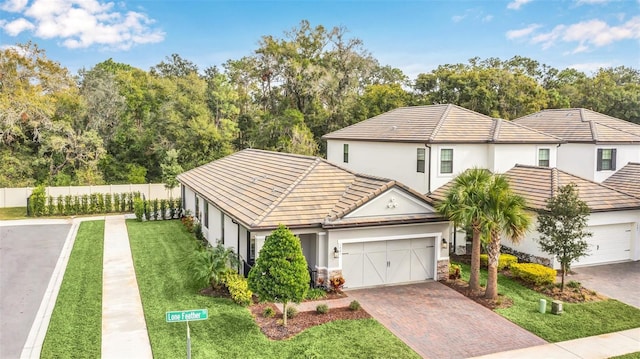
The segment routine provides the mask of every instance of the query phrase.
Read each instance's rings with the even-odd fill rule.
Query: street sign
[[[166,312],[166,322],[186,322],[191,321],[204,320],[208,319],[208,309],[195,309],[197,310],[174,311]]]

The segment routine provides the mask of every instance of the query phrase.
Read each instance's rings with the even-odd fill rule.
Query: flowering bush
[[[341,292],[345,282],[345,280],[342,276],[338,275],[339,276],[335,276],[330,279],[331,289],[336,292]]]

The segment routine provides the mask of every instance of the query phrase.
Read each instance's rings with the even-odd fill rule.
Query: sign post
[[[174,311],[170,311],[165,313],[165,318],[167,323],[180,322],[186,322],[187,330],[187,359],[191,359],[191,345],[190,334],[189,321],[205,320],[208,319],[208,309],[195,309],[197,310]]]

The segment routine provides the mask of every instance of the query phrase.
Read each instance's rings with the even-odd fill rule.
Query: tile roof
[[[347,127],[325,135],[323,139],[327,140],[336,139],[399,142],[434,143],[563,143],[563,139],[511,122],[493,118],[452,104],[401,107]]]
[[[586,202],[592,212],[600,212],[633,209],[640,209],[640,197],[635,197],[604,185],[576,176],[555,168],[517,165],[504,174],[510,179],[511,189],[517,194],[525,198],[528,208],[536,211],[545,209],[547,199],[556,194],[559,187],[572,183],[576,184],[581,199]],[[452,185],[452,180],[432,193],[429,197],[434,202],[440,201],[444,199],[448,190]]]
[[[421,199],[426,199],[422,195],[395,181],[366,175],[357,174],[330,163],[321,158],[251,149],[247,149],[180,174],[178,180],[192,189],[229,215],[251,229],[263,229],[274,228],[281,223],[290,227],[329,226],[337,226],[341,223],[333,223],[360,206],[390,188],[398,187]],[[422,221],[433,220],[432,216],[424,215]],[[352,221],[345,221],[343,225],[358,225]],[[396,221],[402,218],[389,218],[388,221]],[[415,218],[406,218],[406,221],[415,221]]]
[[[599,143],[640,143],[640,125],[612,117],[590,110],[582,108],[573,108],[571,109],[553,109],[545,110],[513,120],[513,122],[551,134],[570,142]]]
[[[640,198],[640,163],[629,162],[629,163],[616,172],[605,180],[604,179],[603,184],[634,196]]]

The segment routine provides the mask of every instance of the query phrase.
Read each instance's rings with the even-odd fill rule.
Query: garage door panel
[[[369,286],[378,285],[386,283],[387,259],[387,255],[385,250],[384,252],[378,251],[373,252],[364,252],[364,267],[363,276],[364,274],[363,283],[364,285]]]
[[[435,239],[431,237],[410,239],[353,243],[346,243],[342,245],[343,275],[346,281],[345,288],[351,288],[418,281],[434,278]]]
[[[619,224],[615,225],[606,225],[589,227],[588,231],[592,232],[592,237],[586,239],[589,244],[589,252],[588,257],[583,258],[576,263],[576,266],[629,260],[631,257],[631,224]]]

